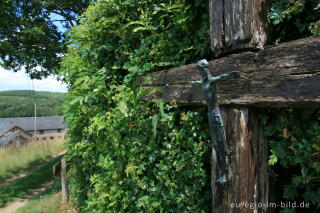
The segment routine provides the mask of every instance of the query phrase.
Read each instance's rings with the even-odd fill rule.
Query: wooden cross
[[[241,71],[240,79],[229,80],[228,82],[221,82],[217,87],[219,98],[221,114],[225,128],[229,155],[227,159],[228,163],[227,189],[216,182],[219,171],[216,164],[212,163],[211,185],[213,197],[213,212],[225,213],[234,212],[271,212],[269,208],[240,209],[234,209],[231,204],[248,203],[260,203],[264,204],[272,202],[274,196],[273,177],[268,166],[268,142],[264,136],[263,125],[259,118],[259,111],[272,107],[289,107],[320,108],[320,37],[310,37],[269,47],[259,52],[244,52],[209,61],[211,75],[216,76],[236,70]],[[166,102],[175,101],[181,105],[206,105],[201,88],[191,87],[190,82],[201,78],[195,64],[188,65],[148,74],[139,80],[139,84],[145,89],[152,91],[156,88],[161,88],[162,92],[144,96],[146,100],[154,100],[161,99]],[[144,79],[154,79],[151,83]],[[212,153],[214,159],[215,153]]]
[[[320,37],[310,37],[265,48],[270,36],[269,23],[267,16],[272,0],[209,0],[211,49],[216,57],[224,57],[209,61],[210,73],[213,77],[228,73],[234,70],[240,71],[240,78],[219,83],[217,90],[220,96],[219,100],[221,116],[223,120],[228,148],[227,163],[227,179],[228,183],[226,189],[216,182],[219,171],[214,162],[211,168],[212,209],[212,213],[253,213],[257,212],[262,213],[273,212],[274,209],[267,208],[265,204],[273,202],[275,191],[273,184],[274,179],[268,164],[268,142],[264,136],[263,124],[259,118],[259,111],[272,107],[289,107],[320,108]],[[151,83],[143,78],[139,79],[139,85],[152,92],[155,88],[159,88],[163,92],[150,93],[144,97],[147,101],[161,99],[165,102],[175,101],[179,105],[206,105],[201,88],[191,87],[190,82],[201,78],[195,64],[183,66],[145,75],[146,79],[154,79]],[[245,203],[255,204],[254,208],[235,208],[235,205],[240,205]],[[216,158],[216,153],[212,151],[212,159]],[[262,207],[257,206],[262,203]]]

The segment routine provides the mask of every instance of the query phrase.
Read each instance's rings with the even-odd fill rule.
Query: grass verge
[[[61,152],[65,149],[63,141],[47,141],[49,142],[44,142],[30,143],[24,146],[3,148],[0,149],[0,182],[4,180],[14,176],[20,173],[29,169],[30,168],[43,162],[50,157]]]
[[[8,185],[0,189],[0,207],[4,207],[7,203],[16,200],[17,198],[21,198],[29,194],[33,191],[38,188],[44,183],[49,181],[53,179],[52,172],[52,166],[56,163],[61,160],[61,156],[49,162],[34,170],[24,177],[16,180],[11,183]]]
[[[42,193],[34,198],[34,199],[30,201],[24,206],[17,210],[16,213],[60,213],[61,211],[61,192],[60,194],[61,188],[61,183],[60,179],[58,179]]]

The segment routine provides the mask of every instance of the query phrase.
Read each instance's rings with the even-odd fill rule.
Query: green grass
[[[42,193],[34,198],[34,199],[30,201],[24,206],[17,210],[16,213],[60,213],[61,211],[60,207],[61,203],[61,194],[59,193],[61,190],[61,183],[60,179],[58,179]]]
[[[29,173],[28,175],[22,178],[18,179],[14,181],[8,185],[0,189],[0,207],[4,207],[8,202],[10,202],[27,195],[31,193],[36,189],[40,187],[40,185],[53,179],[52,172],[52,166],[56,163],[61,160],[61,156],[45,164]]]
[[[6,179],[14,176],[22,172],[27,170],[32,167],[37,165],[52,156],[61,152],[65,149],[63,141],[47,141],[49,142],[44,142],[30,143],[24,146],[17,147],[1,148],[0,151],[0,182]]]

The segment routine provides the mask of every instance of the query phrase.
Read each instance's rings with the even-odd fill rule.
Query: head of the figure
[[[206,59],[202,59],[204,60],[201,60],[197,62],[197,66],[200,72],[200,73],[203,78],[203,80],[208,80],[211,76],[209,72],[209,64],[207,60]]]

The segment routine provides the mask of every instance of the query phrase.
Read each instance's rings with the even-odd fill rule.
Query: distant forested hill
[[[40,91],[18,90],[13,90],[11,91],[0,91],[0,117],[29,117],[34,116],[34,103],[37,103],[37,116],[45,116],[62,115],[62,111],[63,93],[50,92]]]

